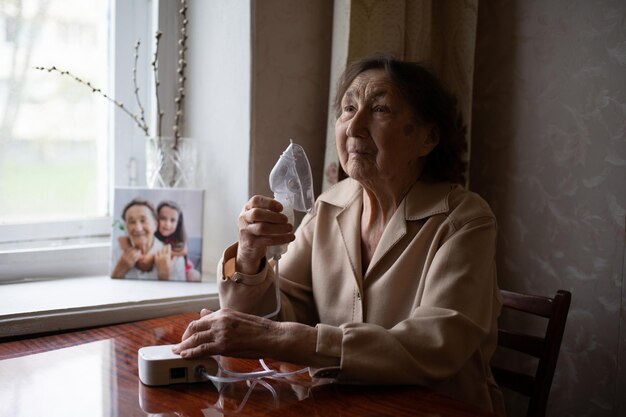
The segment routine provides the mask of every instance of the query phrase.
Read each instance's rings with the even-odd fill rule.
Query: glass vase
[[[172,137],[152,137],[148,139],[146,149],[146,178],[147,186],[151,188],[198,188],[199,148],[198,140],[186,137],[176,139]]]

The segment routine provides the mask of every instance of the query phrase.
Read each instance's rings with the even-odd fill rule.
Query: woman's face
[[[134,205],[127,209],[125,216],[125,221],[129,236],[133,244],[133,246],[146,251],[151,246],[156,228],[156,222],[150,209],[143,205]]]
[[[369,183],[383,182],[388,184],[393,182],[412,183],[419,177],[423,164],[422,157],[428,154],[434,146],[430,144],[429,130],[418,123],[409,106],[385,71],[376,69],[366,71],[357,76],[348,88],[341,101],[341,113],[336,123],[336,144],[341,164],[348,175],[360,182]]]
[[[163,237],[168,237],[173,234],[176,230],[178,224],[179,216],[178,211],[172,208],[167,206],[163,206],[159,211],[159,231]]]

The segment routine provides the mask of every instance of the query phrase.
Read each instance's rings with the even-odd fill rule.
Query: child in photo
[[[195,269],[193,263],[188,259],[187,236],[184,226],[183,212],[177,203],[171,200],[161,201],[157,207],[158,229],[155,236],[165,244],[170,244],[173,258],[179,256],[184,258],[185,262],[186,281],[200,281],[201,277],[199,272]]]

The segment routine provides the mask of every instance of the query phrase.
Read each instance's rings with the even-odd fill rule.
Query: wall
[[[205,192],[203,271],[213,272],[224,248],[237,238],[236,218],[248,197],[248,184],[244,179],[248,177],[249,168],[250,102],[250,0],[208,1],[189,1],[189,43],[187,80],[186,120],[187,135],[202,142],[201,159]]]
[[[283,0],[258,0],[252,2],[252,74],[251,153],[249,187],[250,195],[257,194],[271,195],[268,183],[269,173],[280,155],[288,145],[290,139],[303,146],[311,164],[316,197],[321,189],[328,103],[328,92],[330,73],[333,4],[332,0],[299,1]]]
[[[217,1],[189,0],[189,43],[187,81],[186,135],[202,140],[203,185],[206,189],[203,260],[203,271],[213,272],[223,249],[237,238],[236,219],[245,203],[252,194],[271,194],[268,183],[269,173],[291,138],[304,147],[312,166],[316,195],[320,193],[324,155],[332,30],[333,0],[297,2],[286,0],[241,0]]]
[[[622,1],[519,0],[479,3],[479,14],[474,93],[471,188],[485,197],[494,209],[499,222],[498,268],[501,288],[548,295],[561,288],[572,291],[573,299],[547,415],[564,416],[626,416],[626,320],[624,283],[626,180],[626,3]]]

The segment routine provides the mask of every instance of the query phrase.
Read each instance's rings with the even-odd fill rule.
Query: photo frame
[[[200,282],[202,278],[202,227],[204,207],[204,191],[197,189],[153,188],[120,187],[115,189],[111,238],[110,277],[121,279],[160,280],[194,282]]]

